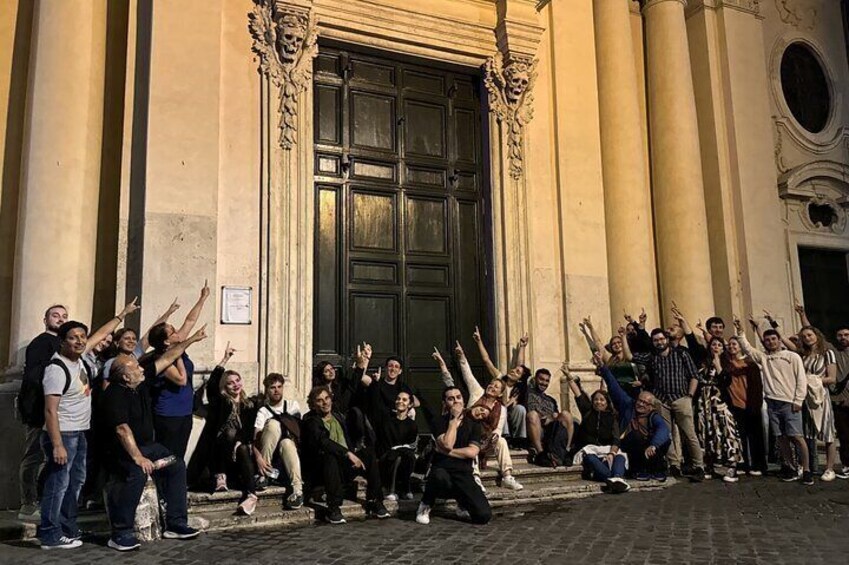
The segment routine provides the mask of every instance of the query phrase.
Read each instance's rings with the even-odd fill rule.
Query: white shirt
[[[267,404],[260,408],[257,414],[255,422],[255,430],[261,430],[265,427],[266,423],[276,415],[280,415],[285,413],[297,418],[301,418],[301,410],[297,400],[287,400],[285,399],[276,405],[269,405]]]
[[[55,395],[60,397],[58,409],[59,428],[61,432],[72,432],[88,430],[90,426],[91,410],[91,387],[81,359],[73,361],[57,353],[51,358],[60,360],[69,370],[71,378],[67,392],[63,393],[67,381],[65,373],[61,367],[54,365],[48,365],[45,369],[43,379],[43,388],[45,396]]]

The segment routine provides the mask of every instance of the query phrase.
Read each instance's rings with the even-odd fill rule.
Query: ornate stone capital
[[[500,0],[498,6],[499,21],[495,31],[498,50],[484,65],[484,82],[488,92],[490,109],[498,120],[506,129],[510,174],[515,179],[520,179],[524,171],[524,129],[533,117],[533,88],[536,77],[536,52],[544,30],[537,22],[537,13],[528,5]]]
[[[688,4],[688,0],[641,0],[642,8],[643,12],[656,5],[666,2],[677,2],[681,4],[686,8]]]
[[[715,10],[721,8],[726,8],[751,14],[760,18],[760,0],[689,0],[687,12],[688,17],[692,14],[704,9],[711,9]]]
[[[249,29],[253,39],[253,49],[258,59],[258,71],[279,89],[279,145],[289,151],[296,142],[298,96],[305,91],[312,78],[312,60],[317,54],[317,27],[311,1],[254,0],[254,9],[249,15]]]
[[[486,62],[484,80],[489,96],[490,109],[495,115],[498,121],[506,126],[511,176],[518,180],[524,172],[524,158],[523,141],[524,129],[533,117],[533,88],[536,77],[536,60],[530,57],[512,56],[505,60],[499,51]]]

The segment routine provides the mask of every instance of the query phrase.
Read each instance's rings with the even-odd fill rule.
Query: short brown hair
[[[279,383],[285,385],[286,380],[285,376],[279,373],[270,373],[263,379],[263,387],[266,388],[275,383]]]

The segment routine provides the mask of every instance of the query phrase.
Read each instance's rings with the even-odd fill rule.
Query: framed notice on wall
[[[252,287],[223,286],[221,300],[221,323],[235,325],[251,325],[252,297]]]

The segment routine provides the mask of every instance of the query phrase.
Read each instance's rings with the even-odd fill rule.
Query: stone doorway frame
[[[260,375],[273,371],[285,373],[299,396],[304,396],[310,387],[313,339],[313,239],[315,223],[313,201],[313,104],[312,65],[320,38],[482,70],[483,80],[488,93],[488,115],[493,271],[488,277],[494,283],[496,358],[509,358],[511,346],[531,324],[526,194],[529,189],[524,166],[525,126],[532,118],[537,47],[545,30],[538,15],[536,0],[434,0],[434,15],[417,13],[398,2],[367,0],[254,0],[255,6],[248,19],[261,83],[260,131],[261,141],[261,223],[259,311]],[[463,7],[475,20],[463,21]],[[454,9],[438,10],[438,3]]]

